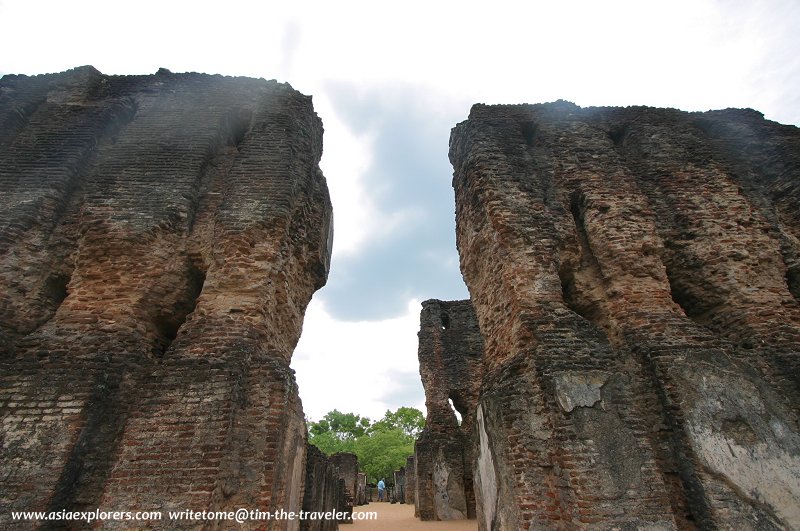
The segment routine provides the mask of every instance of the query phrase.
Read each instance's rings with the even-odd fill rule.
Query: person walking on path
[[[384,497],[385,488],[385,484],[383,479],[380,479],[377,485],[378,491],[378,501],[383,501]]]

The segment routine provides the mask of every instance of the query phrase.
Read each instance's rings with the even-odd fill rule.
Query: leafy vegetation
[[[328,455],[338,452],[352,452],[358,456],[360,469],[367,474],[368,481],[375,482],[381,478],[389,479],[394,471],[405,465],[407,456],[412,455],[414,451],[414,442],[424,426],[424,418],[422,412],[414,408],[402,407],[393,412],[387,410],[383,418],[373,423],[369,418],[352,413],[342,413],[335,409],[326,414],[320,421],[308,423],[309,442]]]

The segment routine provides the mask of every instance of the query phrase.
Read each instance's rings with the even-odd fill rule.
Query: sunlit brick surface
[[[485,341],[484,373],[477,415],[476,491],[480,499],[478,520],[482,528],[503,529],[564,527],[772,529],[800,526],[800,436],[797,413],[800,377],[800,130],[764,120],[755,110],[732,110],[695,113],[649,108],[581,108],[564,101],[545,105],[474,106],[468,119],[453,130],[450,147],[456,198],[457,237],[462,269]]]
[[[109,510],[256,508],[267,510],[300,508],[304,481],[305,425],[290,360],[311,294],[326,282],[330,252],[331,208],[325,181],[318,167],[322,146],[322,127],[308,97],[273,81],[160,71],[152,76],[105,76],[89,66],[59,74],[31,77],[6,75],[0,82],[0,370],[0,416],[3,422],[0,455],[0,527],[19,528],[8,521],[9,509],[42,510],[101,508]]]

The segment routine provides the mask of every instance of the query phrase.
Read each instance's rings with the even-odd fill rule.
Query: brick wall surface
[[[339,510],[340,501],[344,494],[340,489],[338,470],[332,461],[324,453],[314,446],[309,444],[307,449],[305,489],[302,507],[304,511],[322,513]],[[300,529],[304,531],[334,531],[338,529],[338,522],[334,519],[316,518],[318,519],[305,519],[300,522]]]
[[[357,505],[364,505],[368,503],[367,498],[367,477],[365,473],[359,472],[357,475],[357,491],[356,496],[354,502]]]
[[[404,503],[405,497],[405,483],[406,479],[405,472],[405,467],[401,467],[400,469],[393,471],[393,490],[390,499],[391,503]]]
[[[351,506],[356,504],[356,499],[358,491],[358,459],[355,454],[347,452],[338,452],[329,457],[338,470],[339,477],[343,480]]]
[[[418,516],[416,506],[416,473],[415,460],[414,456],[409,456],[407,459],[405,469],[405,490],[404,495],[405,497],[404,502],[407,504],[415,504],[415,516]]]
[[[449,301],[429,300],[422,303],[418,353],[422,382],[425,390],[427,415],[425,427],[415,445],[414,471],[416,511],[422,520],[450,520],[476,517],[476,501],[473,487],[474,437],[474,424],[482,371],[483,342],[475,313],[469,301]],[[462,415],[460,426],[453,407]]]
[[[570,527],[778,529],[800,527],[800,437],[797,412],[800,339],[799,277],[800,260],[800,130],[768,121],[753,110],[731,110],[696,113],[646,108],[581,108],[567,102],[540,105],[474,106],[467,121],[453,129],[450,147],[456,199],[457,237],[461,266],[485,341],[484,374],[476,416],[478,519],[481,529]]]
[[[18,528],[4,509],[53,510],[105,509],[142,510],[160,509],[299,508],[304,478],[305,424],[289,360],[300,333],[305,308],[313,292],[326,282],[331,242],[331,205],[319,165],[323,129],[309,98],[273,81],[160,71],[154,76],[106,76],[88,66],[59,74],[31,77],[6,75],[0,82],[0,301],[0,416],[3,422],[0,449],[0,528]],[[177,527],[173,521],[153,526]]]

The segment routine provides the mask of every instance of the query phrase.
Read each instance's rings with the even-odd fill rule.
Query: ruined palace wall
[[[161,72],[153,76],[105,76],[89,66],[60,74],[33,77],[5,76],[0,82],[0,186],[0,291],[7,294],[0,302],[0,412],[4,427],[0,504],[9,509],[41,510],[222,509],[243,507],[298,510],[303,493],[305,424],[290,361],[310,296],[326,281],[330,253],[331,207],[324,178],[318,168],[323,130],[309,99],[286,85],[262,80]],[[0,514],[0,527],[11,525]]]
[[[420,372],[426,397],[427,418],[425,427],[415,445],[414,471],[410,476],[414,478],[417,516],[424,520],[450,520],[476,517],[472,474],[475,446],[473,432],[479,389],[481,383],[483,342],[473,308],[469,301],[449,301],[429,300],[421,304],[418,358],[420,363]],[[459,425],[450,400],[462,416],[462,421]]]
[[[405,470],[405,482],[404,503],[409,504],[415,504],[415,516],[418,516],[416,506],[416,468],[414,456],[409,456],[406,461]]]
[[[339,478],[343,480],[351,505],[357,505],[356,499],[358,492],[358,459],[355,454],[348,452],[339,452],[330,456],[331,460],[338,469]]]
[[[340,489],[338,469],[331,459],[315,446],[308,444],[306,448],[306,465],[305,488],[302,507],[303,511],[321,513],[338,511],[341,499],[344,494]],[[305,519],[300,522],[300,530],[305,531],[334,531],[338,529],[338,522],[334,519]]]
[[[692,114],[659,108],[583,109],[564,101],[546,105],[474,106],[467,121],[453,129],[450,148],[456,198],[457,240],[463,273],[485,338],[485,371],[477,413],[478,450],[476,475],[480,529],[536,528],[569,525],[752,528],[780,528],[800,526],[800,461],[797,409],[800,339],[797,281],[800,222],[800,132],[768,121],[756,112],[731,110]]]

